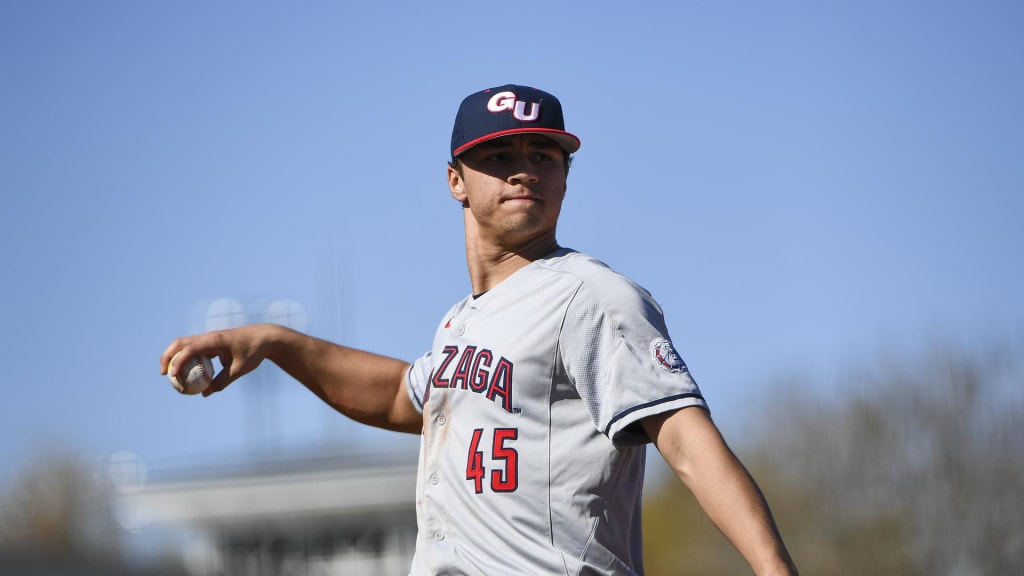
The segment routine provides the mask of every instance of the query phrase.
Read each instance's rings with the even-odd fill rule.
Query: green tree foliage
[[[1008,344],[976,350],[939,344],[915,358],[884,358],[849,372],[841,383],[826,388],[793,381],[774,388],[772,402],[761,402],[754,440],[741,444],[741,456],[764,491],[792,555],[804,574],[966,575],[1015,574],[1024,566],[1024,381],[1019,355]],[[645,507],[646,559],[651,575],[709,575],[750,573],[739,557],[707,521],[691,497],[678,482],[665,482],[650,493]]]

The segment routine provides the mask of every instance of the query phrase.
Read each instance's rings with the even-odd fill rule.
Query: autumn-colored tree
[[[108,555],[116,551],[118,530],[113,529],[107,499],[89,469],[69,451],[57,449],[41,449],[38,456],[0,497],[0,553],[13,554]]]
[[[1021,355],[1008,344],[972,349],[943,344],[913,358],[883,357],[847,373],[846,380],[829,387],[789,381],[773,388],[773,397],[786,400],[759,403],[758,426],[738,451],[765,492],[784,537],[801,571],[807,574],[957,575],[1018,573],[1024,562],[1024,403]],[[736,553],[704,518],[691,497],[677,482],[666,482],[652,490],[644,506],[648,571],[656,576],[737,574],[749,572]]]

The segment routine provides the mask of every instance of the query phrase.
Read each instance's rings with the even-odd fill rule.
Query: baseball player
[[[532,88],[507,84],[465,97],[455,118],[447,176],[452,197],[463,207],[467,262],[473,291],[442,316],[429,351],[411,364],[330,343],[275,325],[257,325],[181,338],[171,343],[160,358],[163,373],[174,354],[183,353],[179,366],[196,354],[217,355],[225,367],[204,395],[219,391],[269,358],[342,414],[369,425],[422,435],[417,488],[418,537],[411,575],[642,575],[641,500],[647,443],[652,441],[716,525],[740,551],[757,574],[796,574],[761,491],[727,446],[710,417],[703,395],[672,344],[660,307],[644,289],[590,256],[558,245],[555,234],[572,154],[581,146],[578,138],[565,130],[561,105],[554,95]]]

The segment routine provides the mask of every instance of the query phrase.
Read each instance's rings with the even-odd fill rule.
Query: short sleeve
[[[407,371],[406,378],[406,387],[410,398],[415,408],[421,413],[426,399],[427,386],[429,382],[432,364],[431,363],[431,353],[429,352],[414,361]]]
[[[567,308],[559,340],[559,351],[564,369],[586,405],[597,428],[619,446],[633,446],[651,441],[640,424],[642,418],[688,406],[706,406],[700,391],[670,340],[661,309],[647,292],[624,277],[614,275],[611,281],[602,282],[598,292],[587,281],[582,284]]]

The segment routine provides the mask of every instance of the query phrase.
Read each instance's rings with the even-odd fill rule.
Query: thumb
[[[220,371],[215,376],[211,381],[210,385],[203,391],[202,396],[207,397],[223,390],[234,381],[237,377],[232,375],[232,360],[231,356],[222,355],[218,357],[221,363],[222,367]]]

